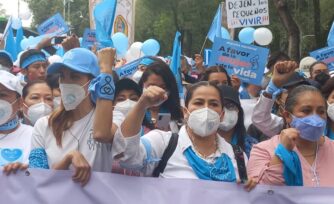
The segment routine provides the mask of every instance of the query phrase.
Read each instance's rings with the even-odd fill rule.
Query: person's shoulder
[[[51,116],[46,116],[42,117],[36,121],[35,125],[33,126],[36,127],[47,126],[48,125],[49,117]]]
[[[19,127],[15,132],[17,132],[18,135],[31,135],[33,130],[33,127],[29,125],[23,124],[21,123]]]
[[[255,143],[253,147],[255,147],[263,149],[275,149],[280,142],[280,138],[279,135],[275,135],[277,136],[274,136],[267,140],[260,142],[256,144]]]

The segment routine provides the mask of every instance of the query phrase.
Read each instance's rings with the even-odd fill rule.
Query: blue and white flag
[[[115,13],[117,4],[117,0],[103,0],[103,1],[96,5],[93,12],[94,13],[94,17],[96,28],[96,38],[97,40],[102,46],[107,47],[113,47],[113,44],[111,38],[112,29],[114,21]]]
[[[183,89],[181,75],[181,49],[182,51],[181,44],[181,34],[178,30],[175,35],[173,47],[172,59],[171,60],[170,67],[173,73],[177,83],[178,89],[180,96],[181,100],[183,97]]]
[[[334,46],[334,22],[333,22],[327,38],[327,43],[329,47]]]
[[[222,8],[220,3],[216,13],[211,25],[210,29],[207,35],[207,38],[212,42],[214,42],[214,38],[217,37],[221,37],[222,18]]]

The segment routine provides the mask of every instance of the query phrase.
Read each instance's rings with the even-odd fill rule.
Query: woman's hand
[[[72,152],[68,154],[68,156],[70,159],[72,165],[75,169],[75,171],[72,177],[73,181],[76,182],[83,184],[81,185],[83,186],[87,184],[90,178],[91,172],[91,168],[89,164],[85,158],[80,152],[76,151],[72,151]]]
[[[291,151],[292,150],[293,150],[296,145],[296,141],[299,136],[299,131],[297,129],[293,128],[289,128],[281,131],[280,136],[280,141],[283,146],[287,149]]]
[[[138,103],[143,105],[146,108],[154,107],[158,106],[162,103],[168,99],[168,97],[167,92],[163,89],[157,86],[149,86],[148,88],[144,90],[142,95],[139,100]]]
[[[79,48],[80,46],[80,42],[78,37],[74,34],[72,35],[67,37],[63,40],[61,44],[65,52],[69,51],[70,50],[75,48]]]
[[[115,64],[115,58],[116,50],[113,48],[106,48],[99,50],[97,55],[98,57],[100,68],[101,72],[103,73],[107,73],[112,74],[112,70]]]
[[[3,171],[6,175],[10,175],[11,173],[15,173],[14,174],[19,170],[25,170],[29,167],[27,166],[29,165],[17,162],[16,163],[12,163],[8,164],[5,166],[4,165]]]
[[[258,183],[254,178],[252,178],[248,179],[248,180],[244,186],[244,187],[248,192],[254,189]]]
[[[278,87],[282,87],[289,79],[294,73],[296,68],[298,68],[298,64],[294,61],[283,61],[275,64],[272,78],[272,82]]]

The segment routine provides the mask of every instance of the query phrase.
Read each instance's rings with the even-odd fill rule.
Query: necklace
[[[77,142],[77,151],[79,151],[80,147],[79,148],[80,144],[80,141],[82,137],[86,132],[89,127],[88,125],[91,120],[91,119],[94,114],[95,110],[93,110],[90,114],[90,115],[82,131],[81,132],[80,137],[76,137],[69,128],[69,132],[70,134]]]
[[[190,140],[191,140],[194,147],[195,152],[202,158],[206,160],[208,159],[208,157],[212,154],[206,155],[200,152],[198,147],[197,146],[195,142],[195,138],[190,134],[188,133]],[[213,153],[215,153],[218,149],[218,137],[216,136],[214,144],[215,148],[215,149]]]

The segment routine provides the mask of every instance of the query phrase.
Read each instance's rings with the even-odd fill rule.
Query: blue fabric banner
[[[40,35],[49,34],[53,33],[56,35],[61,35],[66,33],[69,31],[69,27],[68,26],[64,20],[60,13],[58,13],[56,14],[45,21],[38,26],[37,30]]]
[[[266,204],[270,203],[275,204],[326,204],[334,202],[334,188],[283,187],[258,185],[255,189],[250,192],[246,192],[242,185],[238,185],[234,183],[217,182],[188,179],[168,179],[126,176],[108,173],[92,173],[89,183],[83,187],[79,184],[72,181],[73,171],[57,171],[34,169],[30,169],[29,172],[19,172],[15,175],[7,176],[1,173],[0,178],[0,190],[1,203],[21,204],[24,203],[46,203],[50,204],[71,203],[89,204],[94,203],[130,204],[134,203],[143,204],[183,204],[187,203],[198,204],[219,204],[223,203],[234,204]]]
[[[217,65],[221,65],[225,68],[229,75],[237,75],[243,82],[252,84],[261,85],[262,80],[264,71],[267,61],[269,53],[269,49],[252,45],[244,44],[236,41],[228,40],[216,37],[213,46],[209,66]]]

